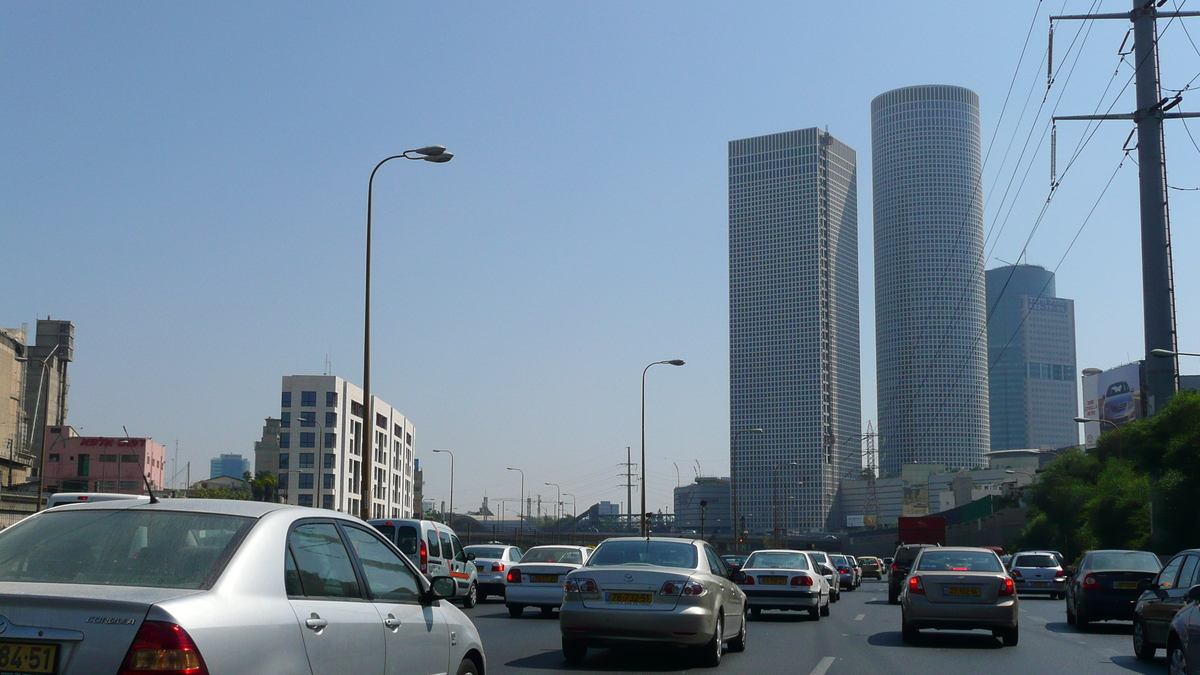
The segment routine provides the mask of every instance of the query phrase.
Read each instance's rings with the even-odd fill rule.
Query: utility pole
[[[1162,99],[1158,68],[1158,34],[1156,22],[1158,17],[1180,18],[1200,16],[1196,11],[1158,12],[1156,0],[1133,0],[1133,10],[1127,13],[1051,16],[1050,21],[1063,20],[1123,19],[1133,22],[1135,68],[1136,112],[1124,114],[1057,116],[1052,120],[1133,120],[1137,125],[1142,259],[1145,364],[1148,392],[1146,413],[1153,416],[1177,390],[1178,357],[1154,358],[1151,353],[1155,348],[1177,352],[1172,264],[1162,120],[1200,117],[1200,113],[1167,112],[1182,101],[1182,94]]]
[[[876,435],[872,422],[868,421],[867,432],[864,436],[867,444],[866,450],[867,458],[867,480],[868,494],[866,512],[875,516],[875,521],[872,527],[878,527],[879,519],[879,506],[877,490],[877,466],[875,444]]]
[[[627,498],[626,502],[627,508],[627,513],[626,518],[628,530],[632,530],[632,521],[633,517],[632,502],[632,490],[634,486],[633,478],[635,474],[634,471],[635,464],[631,462],[631,447],[627,445],[627,462],[618,465],[625,467],[625,471],[621,474],[627,481],[623,484],[627,490]]]

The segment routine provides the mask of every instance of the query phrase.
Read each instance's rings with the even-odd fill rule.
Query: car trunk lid
[[[993,574],[977,574],[954,572],[922,572],[916,576],[921,580],[927,599],[932,603],[975,604],[994,604],[999,596],[1000,588],[1004,581],[1003,577]]]
[[[594,580],[599,588],[600,594],[591,596],[583,595],[584,607],[640,611],[665,611],[675,609],[680,595],[663,595],[658,592],[667,581],[687,581],[695,570],[669,568],[634,566],[616,566],[610,567],[582,568],[575,576]]]
[[[566,575],[581,566],[575,564],[555,563],[533,563],[529,564],[515,564],[512,569],[521,571],[521,584],[550,585],[561,585]]]

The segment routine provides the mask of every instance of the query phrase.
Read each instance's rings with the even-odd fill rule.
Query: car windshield
[[[603,542],[596,550],[589,561],[589,566],[626,565],[647,565],[678,568],[695,569],[698,563],[696,548],[692,544],[658,541],[623,540]]]
[[[805,556],[801,553],[779,552],[760,552],[751,555],[745,567],[749,569],[776,569],[805,570],[809,569]]]
[[[1023,555],[1017,556],[1012,566],[1023,568],[1058,568],[1058,561],[1052,555],[1046,554],[1038,554],[1036,555]]]
[[[917,562],[917,569],[921,571],[946,571],[999,572],[1003,571],[1000,561],[994,553],[978,551],[954,551],[926,549],[922,554]]]
[[[504,557],[504,548],[500,547],[478,546],[469,546],[464,549],[465,552],[474,554],[476,558],[485,559],[499,559]]]
[[[215,514],[135,509],[66,509],[45,513],[0,534],[0,581],[61,583],[191,589],[207,589],[214,583],[242,539],[255,522],[254,518]]]
[[[1112,551],[1091,553],[1087,568],[1092,571],[1103,571],[1107,570],[1122,571],[1158,572],[1162,568],[1158,558],[1153,553],[1135,551],[1125,552]]]
[[[525,563],[549,563],[582,564],[583,560],[581,552],[577,549],[560,547],[534,547],[525,553],[520,562]]]

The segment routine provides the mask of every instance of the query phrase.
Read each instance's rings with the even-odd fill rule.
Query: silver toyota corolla
[[[276,673],[484,673],[485,661],[478,633],[462,612],[441,599],[455,595],[455,584],[449,576],[427,581],[398,551],[365,522],[330,511],[263,503],[222,500],[172,500],[159,503],[115,502],[57,508],[34,516],[0,533],[0,649],[21,657],[26,669],[14,672],[66,675],[143,672],[197,675]]]

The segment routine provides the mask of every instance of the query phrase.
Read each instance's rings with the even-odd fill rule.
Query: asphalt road
[[[1129,623],[1114,622],[1097,624],[1087,634],[1065,624],[1065,603],[1036,597],[1021,597],[1020,642],[1016,647],[1003,648],[999,640],[984,632],[924,631],[919,645],[906,645],[901,642],[899,606],[887,605],[885,583],[866,580],[858,591],[843,593],[841,601],[832,605],[831,616],[817,621],[793,612],[764,612],[760,619],[749,622],[748,647],[744,653],[727,653],[717,671],[729,673],[796,673],[800,675],[835,675],[855,673],[997,673],[1058,675],[1120,673],[1166,674],[1165,654],[1161,649],[1155,662],[1140,662],[1133,657]],[[683,652],[667,649],[639,648],[589,650],[586,662],[578,667],[567,666],[561,654],[557,614],[547,617],[529,608],[522,619],[511,619],[501,601],[492,598],[467,612],[481,633],[487,656],[489,675],[565,672],[580,673],[659,673],[700,671]]]

